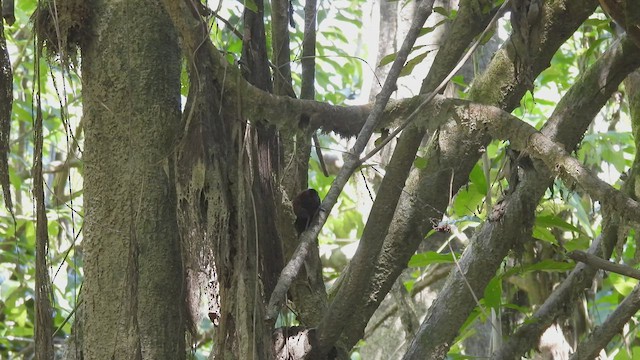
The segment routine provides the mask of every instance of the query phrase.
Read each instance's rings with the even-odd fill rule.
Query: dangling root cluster
[[[89,37],[89,23],[91,15],[90,7],[85,0],[44,0],[39,5],[31,18],[37,38],[37,43],[40,49],[45,48],[48,55],[53,56],[59,55],[63,62],[76,59],[77,50]]]

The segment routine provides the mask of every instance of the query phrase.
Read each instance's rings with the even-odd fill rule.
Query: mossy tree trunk
[[[183,279],[173,180],[173,150],[180,119],[180,56],[175,31],[163,7],[155,0],[112,2],[95,0],[91,2],[92,21],[89,27],[90,37],[82,47],[83,107],[86,126],[85,161],[85,281],[82,292],[83,307],[83,359],[183,359],[185,355],[185,320]]]

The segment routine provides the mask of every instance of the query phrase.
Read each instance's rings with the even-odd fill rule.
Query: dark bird
[[[295,216],[296,214],[295,228],[298,234],[299,235],[307,229],[320,208],[321,201],[316,189],[308,189],[299,193],[293,200],[293,209]]]

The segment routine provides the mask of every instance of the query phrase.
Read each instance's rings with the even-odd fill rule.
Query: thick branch
[[[452,109],[460,120],[460,124],[467,127],[479,129],[484,128],[494,138],[508,140],[513,148],[543,161],[549,171],[561,177],[567,182],[581,186],[593,198],[599,201],[609,209],[630,220],[640,218],[640,204],[605,182],[601,180],[587,169],[577,160],[569,155],[562,146],[557,144],[530,125],[520,120],[503,110],[490,106],[473,103],[462,100],[445,99],[439,98],[443,100],[443,108],[448,108],[455,103]],[[511,214],[507,209],[502,212]]]
[[[365,246],[361,241],[357,250],[348,267],[358,269],[345,279],[343,285],[338,291],[325,316],[318,327],[319,354],[324,354],[336,343],[353,313],[352,304],[365,291],[367,275],[374,269],[374,263],[370,260],[376,257],[380,247]],[[395,91],[397,79],[425,22],[431,13],[434,0],[422,0],[417,7],[411,26],[385,81],[381,91],[376,97],[373,109],[361,131],[351,152],[354,158],[348,157],[345,166],[350,176],[361,163],[359,156],[365,148],[372,133],[378,125],[383,111],[391,95]],[[343,168],[338,177],[346,170]]]
[[[618,307],[603,324],[598,327],[585,339],[578,346],[571,359],[588,359],[595,358],[598,354],[616,334],[620,333],[623,326],[637,312],[640,307],[639,301],[638,286],[636,286],[632,292]],[[636,71],[626,78],[625,85],[629,99],[629,104],[636,147],[638,147],[640,140],[637,133],[638,129],[637,125],[640,120],[640,103],[637,101],[640,96],[640,92],[638,88],[640,81],[640,71]],[[640,171],[640,158],[637,154],[628,177],[623,186],[623,191],[628,194],[637,198],[638,192],[636,184],[637,179],[637,175]],[[616,230],[609,247],[613,248],[618,239]],[[603,257],[608,258],[611,252]]]
[[[623,78],[639,64],[638,48],[626,40],[612,45],[607,51],[578,81],[563,98],[556,108],[552,116],[542,130],[542,133],[563,144],[566,149],[573,149],[592,120],[595,115],[615,90]],[[519,328],[517,332],[505,343],[500,351],[493,356],[497,358],[513,358],[525,353],[536,345],[541,335],[552,323],[557,316],[566,309],[567,304],[574,304],[573,298],[583,290],[582,282],[567,286],[566,290],[559,290],[553,294],[528,322]],[[534,188],[545,187],[550,184],[528,184],[527,180],[522,186]],[[602,258],[609,258],[611,245],[605,244]],[[580,264],[576,269],[585,268]]]
[[[482,122],[489,132],[495,139],[509,140],[510,144],[514,149],[525,153],[542,161],[550,172],[561,178],[570,185],[577,184],[595,200],[599,201],[626,219],[637,221],[640,217],[640,204],[599,178],[566,152],[563,146],[556,143],[530,125],[518,119],[512,115],[497,108],[473,103],[457,108],[457,112],[461,117],[471,120],[464,125],[471,126],[480,126]]]
[[[282,300],[292,280],[289,276],[298,272],[301,263],[293,260],[298,258],[298,252],[308,251],[310,244],[314,242],[322,226],[327,219],[329,213],[335,204],[343,186],[348,180],[352,173],[360,164],[359,155],[363,150],[368,140],[373,132],[394,89],[396,80],[412,47],[412,41],[407,40],[394,62],[388,78],[382,91],[378,96],[372,110],[367,116],[367,120],[361,129],[355,144],[348,154],[345,164],[333,183],[321,206],[321,210],[317,219],[301,237],[301,242],[292,260],[286,265],[278,285],[272,295],[267,312],[267,318],[274,317],[277,312],[277,306]],[[432,4],[431,0],[424,0],[430,4],[423,3],[420,7],[424,13],[420,15],[424,18],[420,24],[418,17],[412,28],[416,28],[413,42],[421,26],[430,12]]]
[[[440,357],[444,346],[451,343],[460,325],[466,318],[475,305],[473,298],[465,285],[467,281],[473,285],[473,292],[481,294],[510,248],[522,240],[530,237],[529,231],[522,232],[522,226],[533,223],[534,210],[550,181],[550,174],[544,169],[525,171],[525,176],[512,194],[506,197],[494,210],[498,216],[492,218],[501,220],[483,224],[474,238],[472,246],[467,249],[460,262],[464,275],[454,271],[432,307],[429,314],[407,356]],[[611,59],[599,60],[585,77],[577,82],[570,92],[586,94],[588,105],[582,102],[567,102],[558,106],[557,111],[565,111],[569,106],[572,110],[571,116],[560,116],[558,128],[569,127],[579,134],[583,133],[599,109],[607,100],[611,94],[612,84],[619,84],[625,73],[616,71],[622,63],[632,63],[638,61],[637,56],[624,53],[615,45],[610,53]],[[538,337],[529,335],[513,337],[509,340],[520,341],[522,345],[514,347],[519,353],[535,345]],[[569,148],[575,146],[575,140],[560,131],[555,139]],[[601,79],[594,82],[608,85],[599,87],[593,92],[583,91],[582,87],[594,80]],[[565,6],[573,6],[578,4],[568,2]],[[457,299],[457,303],[450,303],[451,298]],[[473,128],[480,132],[483,127]],[[565,21],[570,17],[565,13]],[[505,357],[512,358],[516,355]]]
[[[292,4],[287,0],[271,0],[271,9],[272,47],[272,52],[273,62],[275,66],[274,77],[274,92],[279,95],[286,95],[291,97],[295,97],[292,85],[290,58],[289,20],[289,6]]]
[[[566,310],[566,304],[573,304],[575,299],[582,293],[582,289],[588,287],[592,280],[595,270],[583,264],[579,264],[567,278],[545,302],[529,321],[518,330],[505,345],[498,355],[509,356],[513,357],[524,352],[523,349],[535,346],[535,342],[545,330],[558,316]],[[602,251],[596,251],[597,247],[591,246],[589,253],[608,259],[618,238],[618,227],[617,223],[610,224],[618,219],[613,218],[603,226],[603,232],[598,239],[602,239]],[[626,55],[621,46],[610,49],[602,58],[616,68],[623,67],[624,63],[619,65],[621,59],[637,57],[639,55],[633,55],[633,47]],[[585,99],[576,95],[572,96],[578,101],[583,101],[586,107],[594,98],[587,91],[598,91],[585,84],[583,92],[589,94]],[[601,72],[590,70],[591,75],[585,75],[585,77],[605,78],[604,74],[611,74],[606,65]],[[634,192],[633,174],[623,187],[625,193],[630,194]],[[546,126],[547,133],[553,133],[555,129],[561,130],[567,128],[558,122],[555,126]],[[578,130],[570,128],[565,130],[563,135],[561,131],[556,131],[563,136],[572,138],[577,135],[571,133]],[[637,157],[631,174],[638,172],[637,164]],[[606,58],[612,53],[619,53],[611,59]],[[620,74],[615,77],[624,76],[624,74]]]
[[[618,264],[604,259],[595,255],[578,250],[570,252],[565,255],[575,261],[584,263],[592,267],[612,272],[640,280],[640,270],[637,270],[629,266],[622,264]]]
[[[43,169],[42,159],[43,151],[43,119],[40,93],[42,88],[39,81],[36,96],[37,105],[34,132],[35,144],[33,166],[33,176],[34,188],[33,192],[36,204],[36,263],[35,296],[36,300],[35,311],[35,334],[36,360],[54,360],[53,335],[53,324],[51,298],[53,294],[48,270],[47,257],[49,244],[48,225],[45,203]]]
[[[305,16],[304,23],[304,37],[302,42],[303,50],[302,48],[301,71],[301,98],[312,100],[315,98],[315,64],[316,42],[316,0],[306,0],[304,11]]]
[[[396,211],[368,289],[366,293],[367,301],[364,306],[356,307],[355,319],[345,332],[348,346],[353,346],[358,340],[369,319],[391,287],[422,240],[423,236],[431,226],[430,218],[440,218],[446,210],[451,195],[467,182],[469,173],[480,156],[479,149],[490,140],[486,133],[451,123],[443,128],[427,155],[428,165],[424,170],[414,170],[407,181],[400,203]],[[559,1],[545,8],[541,26],[545,31],[534,46],[536,50],[525,60],[530,62],[533,78],[548,66],[551,58],[558,48],[596,8],[595,0]],[[527,88],[513,70],[513,64],[508,54],[508,43],[496,53],[489,67],[482,76],[475,78],[471,93],[472,99],[510,110],[517,106]],[[448,303],[447,314],[432,324],[430,330],[434,347],[451,342],[468,315],[464,297],[455,302],[447,301],[457,295],[450,293],[442,300]],[[470,312],[475,303],[470,298]],[[491,270],[480,268],[483,274]],[[454,42],[446,41],[444,47]],[[432,356],[436,352],[425,351]],[[473,24],[473,20],[468,20],[468,24]],[[468,290],[464,288],[464,293],[468,295]],[[496,255],[492,252],[486,256]]]
[[[444,100],[444,104],[458,104],[454,107],[456,115],[460,120],[458,125],[473,129],[484,129],[495,138],[509,140],[512,147],[531,156],[542,160],[551,172],[561,177],[566,181],[580,185],[587,193],[621,215],[629,219],[640,219],[640,204],[598,178],[565,151],[563,147],[557,144],[528,124],[523,122],[506,112],[494,107],[458,100],[449,100]],[[512,200],[500,204],[499,216],[493,220],[502,222],[496,226],[495,232],[515,234],[522,231],[522,219],[533,215],[531,206],[523,206],[524,202]],[[546,187],[538,186],[535,192],[529,193],[518,192],[518,196],[527,197],[529,204],[535,204],[538,200],[534,194],[541,196]],[[515,220],[511,223],[502,221],[504,214]],[[473,289],[477,293],[481,293],[483,288]],[[478,266],[483,262],[476,262],[473,267]],[[605,88],[614,89],[608,83]],[[477,274],[469,268],[469,274]],[[578,83],[576,88],[580,88],[583,83]],[[618,81],[620,81],[622,74],[618,74]],[[547,175],[542,175],[541,179],[547,178]],[[622,53],[616,55],[622,57]],[[605,58],[601,63],[609,59]],[[570,118],[562,120],[570,121]],[[487,280],[491,278],[492,272]]]
[[[342,136],[347,137],[356,136],[362,128],[372,108],[372,104],[361,106],[335,106],[310,100],[301,100],[292,98],[288,96],[280,96],[271,94],[251,85],[241,76],[239,68],[228,63],[208,38],[206,24],[199,18],[193,16],[191,0],[181,1],[164,1],[164,5],[171,17],[182,40],[181,44],[188,61],[193,62],[197,50],[201,48],[206,49],[212,73],[214,74],[224,96],[229,104],[237,107],[246,118],[265,120],[279,128],[297,128],[301,121],[308,121],[310,129],[321,129],[325,132],[333,131]],[[379,123],[377,127],[393,127],[393,122],[406,117],[420,102],[418,97],[399,101],[392,101],[387,105]]]
[[[621,26],[623,27],[630,38],[635,42],[638,47],[640,47],[640,9],[634,0],[600,0],[601,8],[608,14]]]
[[[614,336],[620,334],[624,326],[640,309],[640,284],[637,284],[632,291],[609,316],[606,320],[591,333],[588,338],[584,339],[578,346],[576,350],[570,358],[570,360],[591,359],[596,359],[601,350],[605,347]]]
[[[344,110],[340,109],[331,107],[324,107],[324,105],[315,103],[315,105],[308,104],[312,108],[315,106],[327,111],[322,115],[319,113],[312,113],[312,124],[317,124],[323,122],[323,117],[333,112],[334,115],[342,112]],[[277,116],[282,116],[284,108],[284,112],[290,111],[291,108],[295,108],[297,105],[300,110],[298,114],[302,113],[302,106],[298,103],[285,103],[286,105],[282,107],[278,107],[278,114],[270,113],[270,117],[264,116],[266,118],[272,118],[276,119]],[[260,109],[269,109],[267,110],[254,110],[257,111],[265,111],[267,112],[275,108],[272,103],[268,103],[268,106],[261,106]],[[359,108],[360,114],[360,118],[364,118],[367,109],[363,108]],[[237,88],[234,90],[232,85],[224,90],[235,91],[239,91],[236,89],[242,87],[242,85],[237,85]],[[274,97],[265,96],[264,99],[266,105],[267,103],[267,99],[272,99],[268,101],[279,100]],[[287,123],[289,123],[285,120],[281,120],[280,125]],[[516,100],[509,100],[508,103],[515,103],[518,101]],[[464,174],[456,174],[456,176],[464,178]],[[442,189],[435,188],[436,190],[442,193]],[[409,98],[408,102],[410,103],[413,100]],[[599,96],[604,96],[607,94],[599,94]],[[211,53],[215,56],[215,50]],[[229,76],[227,79],[233,78],[233,76]],[[244,93],[251,93],[251,91],[248,91]],[[519,98],[516,96],[514,96],[514,99]],[[233,70],[229,70],[230,74]],[[413,101],[417,101],[414,98]],[[578,134],[582,134],[579,131]],[[486,269],[482,270],[486,272]],[[318,229],[313,231],[319,230],[318,226]]]
[[[412,126],[401,134],[383,180],[360,241],[361,246],[370,248],[369,253],[376,252],[376,258],[379,253],[393,218],[396,207],[404,189],[398,184],[404,184],[406,180],[417,151],[427,131],[425,126]],[[465,0],[461,2],[458,15],[445,38],[441,41],[441,45],[428,75],[423,82],[421,93],[436,93],[440,85],[453,73],[452,69],[463,63],[460,59],[474,38],[485,29],[496,12],[478,12],[474,1]],[[346,347],[350,347],[360,338],[364,327],[373,313],[365,307],[372,299],[381,300],[387,292],[380,294],[364,291],[355,303],[351,304],[351,308],[355,309],[355,321],[350,321],[344,332]],[[371,283],[376,272],[370,269],[354,268],[350,266],[342,273],[342,278],[350,278],[352,273],[364,270],[368,272],[363,278],[367,281],[366,287]],[[442,118],[435,123],[441,123],[447,120],[446,107],[443,98],[438,97],[434,102],[443,104],[434,108],[440,111],[429,118]],[[339,287],[346,286],[340,282]]]
[[[426,128],[414,126],[413,122],[451,79],[456,72],[461,68],[478,46],[482,38],[497,21],[501,13],[509,5],[507,0],[495,14],[487,14],[488,18],[493,15],[492,19],[461,59],[457,59],[453,62],[442,62],[445,58],[460,54],[466,47],[465,42],[457,42],[456,46],[444,48],[442,52],[443,56],[437,56],[434,65],[436,71],[430,73],[423,84],[422,92],[428,92],[428,96],[411,113],[387,138],[361,159],[362,163],[377,152],[401,131],[411,124],[411,129],[403,133],[393,155],[385,177],[381,185],[357,251],[350,265],[340,278],[348,280],[339,282],[338,294],[333,303],[338,303],[351,300],[355,303],[347,303],[341,306],[352,308],[367,302],[367,297],[358,296],[360,292],[355,297],[351,291],[346,293],[350,296],[345,299],[338,298],[339,294],[344,294],[345,284],[351,279],[357,279],[362,282],[355,285],[353,281],[351,287],[363,288],[367,286],[371,276],[373,265],[367,260],[378,255],[383,244],[384,236],[387,231],[397,204],[403,189],[396,184],[406,181],[418,148],[426,132]],[[474,35],[475,26],[469,27],[465,22],[464,26],[472,32],[452,32],[465,40],[471,40]],[[453,30],[459,30],[464,20],[471,14],[466,12],[470,8],[462,6],[462,15]],[[480,17],[475,24],[484,26],[486,18]],[[366,266],[358,266],[361,258],[366,258]],[[341,322],[349,319],[341,318]],[[451,69],[451,64],[455,64]]]

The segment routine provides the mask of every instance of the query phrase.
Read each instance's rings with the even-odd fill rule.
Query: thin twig
[[[274,319],[277,315],[279,306],[292,282],[297,275],[309,250],[310,246],[315,245],[315,240],[327,219],[329,214],[336,203],[339,195],[352,174],[361,164],[359,156],[363,151],[376,126],[391,95],[394,91],[396,81],[408,57],[414,42],[423,23],[422,19],[415,20],[422,23],[417,25],[418,29],[412,39],[408,36],[393,64],[385,83],[370,112],[365,123],[361,129],[356,141],[349,153],[345,155],[345,164],[336,177],[323,201],[318,215],[309,228],[300,236],[300,243],[293,257],[285,267],[271,296],[266,312],[267,319]],[[425,20],[431,12],[433,0],[423,0],[418,8],[418,12]]]
[[[588,338],[584,339],[578,346],[570,358],[570,360],[585,359],[595,359],[603,348],[604,349],[614,336],[621,333],[624,326],[640,309],[640,284],[637,284],[632,291],[609,316],[606,320],[591,333]]]
[[[494,25],[508,7],[510,3],[510,0],[506,0],[480,35],[467,51],[463,57],[459,60],[457,64],[442,81],[414,110],[407,118],[404,123],[399,126],[384,139],[372,150],[361,159],[362,164],[377,153],[393,139],[422,113],[424,109],[448,83],[462,67],[485,38],[488,32],[494,30]]]

